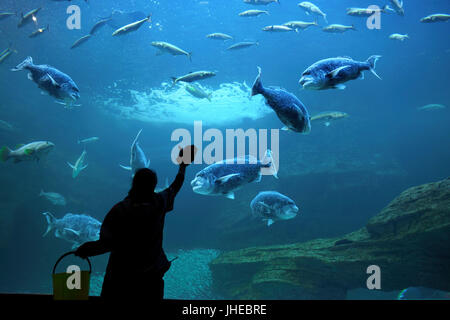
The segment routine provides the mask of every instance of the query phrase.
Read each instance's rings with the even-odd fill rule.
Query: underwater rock
[[[248,248],[224,253],[210,263],[213,276],[213,288],[227,299],[345,299],[347,290],[366,287],[366,281],[369,276],[366,272],[368,265],[378,265],[381,270],[381,290],[386,291],[399,290],[412,286],[419,286],[449,291],[450,285],[448,278],[450,271],[450,178],[441,181],[410,188],[403,192],[384,209],[370,220],[367,226],[338,238],[320,239],[294,244]]]

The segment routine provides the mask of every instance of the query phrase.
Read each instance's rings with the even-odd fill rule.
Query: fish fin
[[[129,166],[118,165],[120,166],[120,167],[126,170],[130,171],[133,169]]]
[[[332,88],[340,90],[343,90],[347,87],[343,84],[337,84],[333,87]]]
[[[19,71],[24,69],[30,66],[31,65],[33,65],[33,61],[32,57],[29,56],[21,63],[14,68],[11,69],[11,71]]]
[[[359,74],[358,79],[363,80],[364,80],[364,73],[362,72],[360,72],[360,76]]]
[[[342,66],[333,70],[334,71],[329,72],[326,76],[329,78],[336,78],[338,76],[339,72],[340,72],[345,69],[351,67],[347,65],[348,66]]]
[[[270,219],[267,220],[267,225],[268,227],[272,225],[274,222],[274,220]]]
[[[235,198],[234,192],[230,192],[223,195],[225,196],[225,197],[229,199],[234,200]]]
[[[331,123],[330,122],[326,122],[323,124],[327,127],[330,126]]]
[[[77,249],[80,245],[78,243],[74,243],[71,248],[73,250]]]
[[[57,83],[51,75],[47,73],[46,76],[45,76],[42,78],[41,79],[42,81],[44,77],[47,77],[48,79],[49,80],[45,79],[44,81],[46,81],[50,80],[53,86],[58,87],[58,88],[61,87],[59,83]]]
[[[308,15],[310,15],[308,11],[305,11],[306,15],[310,16]]]
[[[88,166],[88,164],[84,165],[86,166],[81,167],[80,171],[86,169]]]
[[[75,169],[75,166],[74,166],[68,162],[66,163],[73,169]]]
[[[5,146],[0,149],[0,161],[3,162],[4,162],[9,159],[9,157],[12,151],[6,146]]]
[[[32,81],[33,81],[33,77],[31,73],[28,73],[27,76],[28,79]]]
[[[382,80],[382,78],[377,74],[375,70],[376,66],[376,62],[382,57],[379,55],[373,55],[367,59],[367,63],[369,63],[370,69],[369,69],[378,79]]]
[[[45,212],[43,213],[42,213],[45,217],[48,224],[46,232],[43,235],[44,238],[53,228],[54,224],[56,220],[56,218],[49,212]]]
[[[260,173],[258,176],[254,181],[255,182],[260,182],[262,178],[262,176]]]
[[[80,236],[80,232],[74,230],[70,228],[64,228],[64,230],[74,234],[74,235],[79,236]]]
[[[280,129],[283,131],[289,131],[289,128],[286,126],[284,126]]]
[[[263,85],[262,87],[261,78],[261,69],[258,65],[257,70],[258,70],[258,74],[256,78],[252,87],[251,96],[253,96],[262,93]]]
[[[168,188],[169,186],[169,182],[167,177],[166,176],[165,183],[165,188]]]
[[[266,152],[264,157],[262,161],[263,165],[263,168],[261,169],[267,169],[269,173],[275,177],[277,180],[278,178],[277,173],[277,169],[272,156],[272,152],[269,148]]]
[[[217,182],[221,184],[228,182],[230,179],[234,178],[239,177],[239,173],[233,173],[235,174],[230,174],[216,179],[216,183]]]

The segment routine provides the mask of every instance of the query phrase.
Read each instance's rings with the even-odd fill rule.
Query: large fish
[[[172,44],[166,42],[158,41],[154,41],[150,44],[160,50],[157,54],[158,55],[162,55],[160,54],[168,53],[172,55],[186,55],[191,61],[192,52],[187,52]]]
[[[356,61],[349,57],[342,57],[330,58],[318,61],[306,69],[303,73],[298,83],[305,89],[321,90],[330,89],[345,89],[345,85],[343,83],[357,78],[364,79],[363,71],[370,70],[377,78],[381,79],[375,71],[376,63],[381,56],[374,55],[362,62]]]
[[[195,71],[197,72],[192,72],[188,74],[178,77],[172,77],[173,84],[175,84],[178,82],[191,82],[206,79],[212,77],[216,75],[216,73],[211,71]]]
[[[63,218],[59,219],[55,218],[50,212],[44,212],[43,214],[47,220],[48,226],[46,231],[43,236],[46,236],[50,231],[55,230],[55,236],[69,242],[73,243],[72,249],[76,248],[82,244],[89,241],[95,241],[99,239],[101,224],[98,220],[90,216],[83,214],[77,214],[67,213]]]
[[[72,169],[72,177],[75,178],[79,175],[80,172],[86,168],[87,168],[88,164],[85,164],[87,153],[84,149],[80,156],[75,163],[75,165],[73,165],[68,162],[67,163]]]
[[[138,139],[142,131],[142,128],[138,133],[131,146],[130,162],[130,166],[126,166],[120,165],[123,169],[128,170],[132,172],[132,177],[133,177],[137,170],[141,169],[142,168],[147,168],[150,166],[150,162],[145,155],[144,151],[142,149],[139,145]]]
[[[75,101],[80,98],[79,89],[75,83],[68,75],[49,65],[34,65],[31,57],[27,57],[24,61],[11,70],[12,71],[29,70],[28,78],[36,83],[40,89],[41,89],[65,104],[68,108],[74,106]]]
[[[254,182],[259,182],[262,176],[261,171],[262,168],[270,168],[271,173],[276,177],[277,171],[273,162],[271,150],[267,150],[264,158],[262,162],[252,157],[248,156],[241,158],[227,159],[210,165],[197,173],[191,183],[194,192],[205,195],[222,195],[230,199],[234,199],[234,192],[249,183]]]
[[[284,130],[291,130],[295,132],[305,133],[309,133],[311,129],[310,118],[308,111],[301,101],[294,95],[282,89],[269,88],[263,87],[261,80],[261,68],[258,66],[258,74],[253,85],[251,95],[253,96],[259,94],[263,95],[266,100],[266,103],[274,110],[278,117],[285,125]]]
[[[46,155],[53,149],[54,145],[51,141],[36,141],[31,143],[19,146],[16,150],[12,150],[5,146],[0,149],[0,159],[3,163],[9,159],[13,159],[15,163],[22,161],[32,161],[34,160],[39,161],[42,157]]]
[[[251,201],[250,206],[253,216],[256,217],[261,218],[262,220],[267,222],[267,226],[271,225],[275,222],[281,220],[286,220],[294,218],[296,216],[299,209],[296,205],[294,201],[288,197],[278,192],[274,191],[262,191]]]
[[[145,18],[131,23],[121,27],[116,30],[112,33],[112,37],[113,36],[123,35],[137,30],[147,21],[151,22],[151,14]]]

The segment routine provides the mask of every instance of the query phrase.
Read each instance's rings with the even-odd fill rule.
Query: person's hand
[[[85,259],[90,255],[89,252],[89,244],[87,243],[85,243],[83,244],[75,250],[74,254],[79,257],[83,259]]]
[[[178,162],[180,166],[186,166],[192,163],[193,162],[198,149],[195,145],[190,145],[183,148],[179,147],[180,151],[179,150],[179,155],[177,159],[177,163]]]

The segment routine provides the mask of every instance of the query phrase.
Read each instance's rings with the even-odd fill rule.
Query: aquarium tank
[[[260,299],[273,300],[332,299],[450,299],[450,86],[449,0],[314,0],[307,2],[288,0],[72,0],[1,0],[0,11],[0,293],[52,294],[52,270],[59,257],[101,237],[102,224],[111,208],[128,196],[135,173],[146,167],[157,173],[157,188],[148,191],[153,198],[168,192],[179,170],[179,149],[192,144],[198,149],[193,162],[186,169],[183,183],[165,220],[162,246],[171,266],[164,276],[164,298],[188,300]],[[100,296],[110,251],[91,257],[90,296]],[[123,216],[123,233],[138,237],[145,227],[138,218]],[[88,263],[72,256],[83,270]],[[135,267],[130,260],[130,275]]]

